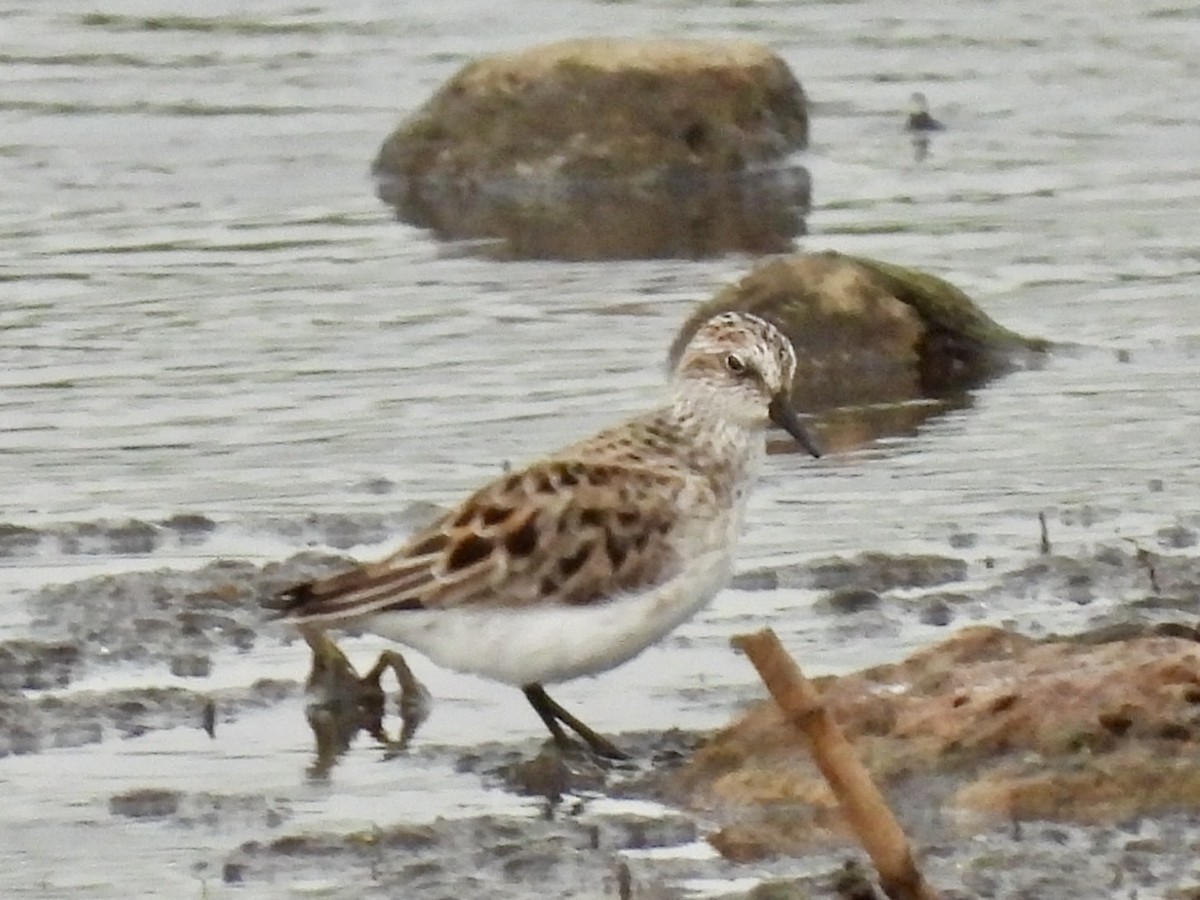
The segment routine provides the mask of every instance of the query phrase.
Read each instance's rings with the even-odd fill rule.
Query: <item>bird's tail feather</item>
[[[385,609],[419,609],[423,606],[418,600],[404,596],[406,585],[401,573],[382,570],[373,566],[364,566],[331,576],[295,585],[262,601],[262,607],[272,614],[271,618],[297,623],[329,622],[355,618]]]

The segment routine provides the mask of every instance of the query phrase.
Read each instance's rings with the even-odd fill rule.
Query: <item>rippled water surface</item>
[[[44,530],[66,523],[203,514],[220,524],[208,541],[184,550],[17,555],[0,565],[0,638],[22,634],[24,590],[89,574],[233,556],[281,557],[306,545],[311,533],[260,527],[317,513],[390,516],[415,501],[446,503],[482,479],[649,402],[661,385],[667,344],[694,303],[745,272],[754,260],[499,264],[394,221],[374,196],[367,167],[384,135],[465,62],[479,54],[577,35],[740,37],[766,42],[789,62],[811,99],[813,207],[801,248],[842,250],[926,269],[962,286],[1005,326],[1065,344],[1044,367],[999,380],[917,433],[816,462],[775,455],[754,504],[742,554],[746,566],[863,551],[947,550],[951,534],[977,534],[969,559],[1014,557],[1036,547],[1039,510],[1066,549],[1122,539],[1151,543],[1158,528],[1200,519],[1200,277],[1200,15],[1191,4],[1161,2],[960,4],[651,2],[246,4],[119,0],[107,3],[0,3],[0,523]],[[377,799],[396,784],[366,757],[346,765],[337,789],[318,795],[302,785],[303,722],[295,709],[234,723],[229,743],[173,733],[0,761],[0,783],[12,799],[0,815],[0,880],[5,896],[129,896],[158,879],[169,896],[201,896],[194,860],[229,849],[237,836],[133,826],[88,850],[60,838],[66,826],[109,821],[106,798],[128,784],[189,782],[286,793],[312,827],[388,818]],[[730,592],[678,640],[599,680],[563,691],[601,729],[714,724],[728,718],[730,703],[688,703],[688,687],[752,685],[748,666],[723,648],[731,628],[757,626],[762,596]],[[536,723],[514,693],[432,672],[429,686],[449,701],[430,725],[433,741],[468,744],[484,735],[528,736]],[[928,633],[864,643],[852,656],[807,630],[804,598],[783,593],[768,600],[775,623],[824,671],[890,657]],[[305,655],[297,645],[218,663],[213,678],[301,677]],[[923,90],[946,127],[918,164],[900,124],[911,91]],[[497,800],[434,765],[442,790],[413,815],[485,808]],[[112,853],[137,857],[138,882],[112,871]],[[48,766],[74,773],[70,783],[42,783]]]

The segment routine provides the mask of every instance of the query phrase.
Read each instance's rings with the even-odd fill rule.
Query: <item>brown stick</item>
[[[754,634],[735,636],[732,643],[747,655],[790,724],[806,739],[813,758],[833,790],[850,825],[871,858],[879,874],[881,887],[891,900],[938,900],[938,895],[916,868],[907,839],[873,781],[816,691],[769,628]]]

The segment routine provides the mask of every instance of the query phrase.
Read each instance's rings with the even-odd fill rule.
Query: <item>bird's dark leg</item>
[[[569,748],[572,744],[560,725],[565,725],[577,734],[597,756],[612,759],[625,759],[629,757],[611,742],[594,731],[549,697],[542,685],[534,684],[523,687],[523,692],[534,709],[550,731],[556,743],[563,748]]]

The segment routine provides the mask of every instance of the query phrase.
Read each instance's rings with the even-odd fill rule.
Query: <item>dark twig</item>
[[[1041,555],[1051,555],[1052,548],[1048,533],[1048,528],[1045,513],[1039,511],[1038,517],[1040,528],[1040,551]]]

